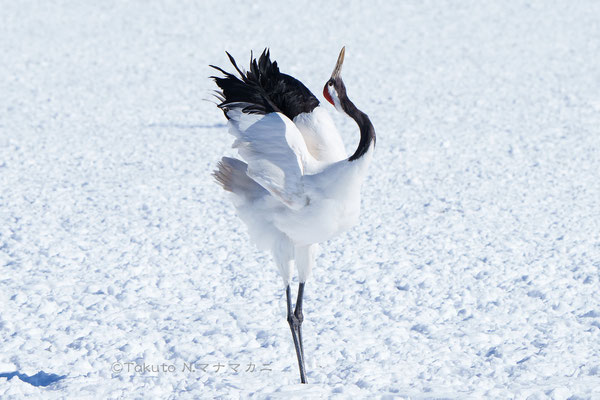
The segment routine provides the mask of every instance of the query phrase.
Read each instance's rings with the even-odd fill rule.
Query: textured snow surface
[[[0,15],[0,398],[41,398],[395,398],[600,399],[600,2],[582,1],[447,1],[286,3],[279,6],[264,2],[122,2],[2,1]],[[254,249],[226,194],[209,177],[221,155],[234,155],[222,114],[208,100],[214,87],[207,64],[227,65],[226,49],[245,66],[251,49],[258,53],[267,45],[283,71],[300,79],[319,97],[343,44],[347,50],[343,74],[351,99],[371,117],[378,134],[377,148],[363,192],[361,224],[323,246],[312,278],[306,286],[304,333],[309,385],[300,385],[280,280],[269,256]],[[358,143],[357,126],[331,109],[350,153]]]

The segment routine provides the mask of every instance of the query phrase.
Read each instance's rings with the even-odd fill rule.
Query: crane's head
[[[323,94],[326,100],[332,104],[339,112],[344,112],[342,108],[340,99],[344,98],[346,95],[346,90],[345,86],[341,77],[341,71],[345,53],[345,47],[343,47],[340,52],[336,65],[330,78],[326,83],[323,90]]]

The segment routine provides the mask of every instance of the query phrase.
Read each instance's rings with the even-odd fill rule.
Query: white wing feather
[[[323,106],[318,106],[312,112],[299,114],[292,120],[303,136],[308,150],[315,159],[326,164],[342,160],[348,157],[341,137],[337,130],[333,121],[327,110]]]
[[[271,113],[264,115],[243,113],[243,104],[228,108],[227,114],[229,118],[229,132],[236,137],[233,147],[238,149],[239,154],[248,164],[247,175],[263,187],[288,207],[297,210],[307,205],[309,200],[305,192],[303,183],[304,167],[308,157],[312,158],[307,148],[301,133],[292,121],[281,113]]]

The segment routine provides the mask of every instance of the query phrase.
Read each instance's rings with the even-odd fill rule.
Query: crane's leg
[[[301,282],[302,289],[299,289],[298,298],[300,302],[300,309],[296,304],[296,311],[292,312],[291,291],[289,283],[286,288],[287,310],[287,318],[291,331],[298,360],[299,369],[300,373],[301,383],[307,383],[303,351],[301,343],[301,330],[300,330],[303,318],[301,307],[302,300],[301,291],[305,285]]]
[[[295,259],[298,272],[299,283],[298,292],[295,310],[291,319],[294,327],[298,342],[299,350],[297,349],[301,373],[301,381],[306,384],[306,375],[301,371],[305,371],[305,359],[301,326],[304,318],[302,310],[304,289],[306,281],[310,275],[315,262],[316,255],[319,248],[318,243],[305,246],[297,246],[295,249]],[[288,319],[290,319],[291,311],[291,304],[289,304]]]
[[[302,299],[301,290],[303,290],[304,283],[299,291],[298,298],[301,306],[296,305],[296,312],[293,311],[292,306],[290,283],[290,276],[293,264],[295,248],[287,236],[284,235],[275,242],[272,248],[274,259],[278,267],[286,289],[287,311],[287,320],[290,326],[291,331],[297,356],[301,380],[302,383],[307,383],[306,374],[300,329],[302,321]]]
[[[303,318],[302,305],[303,297],[305,282],[300,282],[299,284],[297,298],[296,305],[294,313],[295,316],[298,321],[298,337],[300,348],[301,354],[304,362],[304,357],[303,344],[301,327],[304,317]]]

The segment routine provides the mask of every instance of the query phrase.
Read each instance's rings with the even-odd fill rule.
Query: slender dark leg
[[[298,337],[301,353],[304,362],[304,357],[303,344],[301,327],[304,317],[303,319],[302,307],[303,295],[305,283],[301,281],[298,288],[297,300],[294,314],[298,321]]]
[[[300,332],[300,328],[301,322],[296,315],[296,313],[292,312],[291,294],[291,290],[289,284],[286,288],[287,308],[287,319],[290,326],[296,352],[297,356],[300,373],[301,383],[307,383],[305,370],[304,361],[303,351],[301,345]],[[302,315],[301,308],[300,309],[300,315]]]

